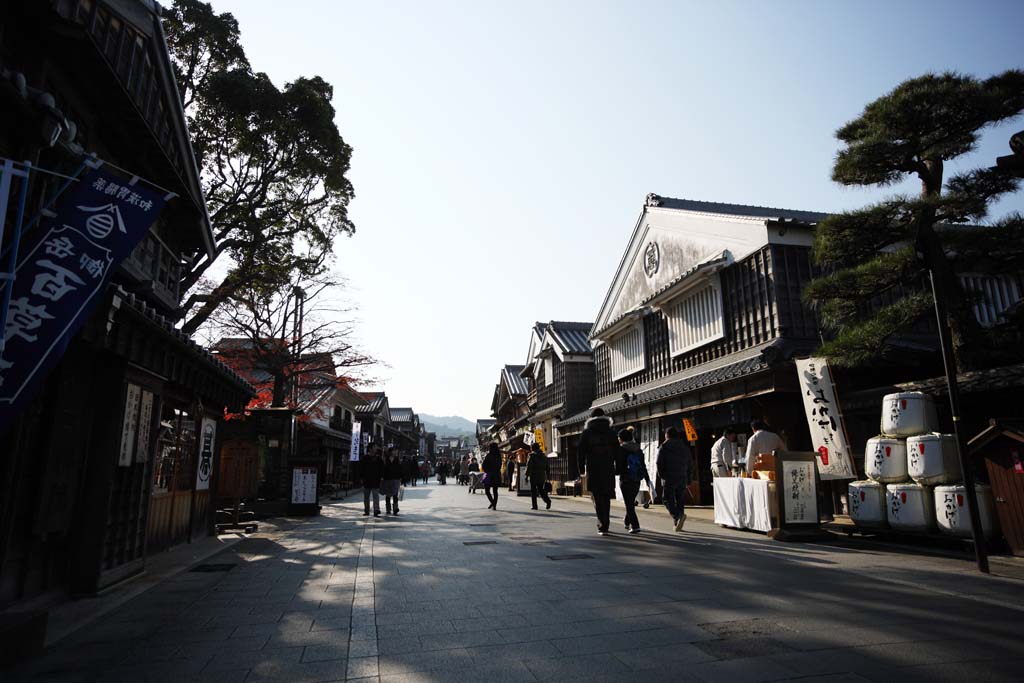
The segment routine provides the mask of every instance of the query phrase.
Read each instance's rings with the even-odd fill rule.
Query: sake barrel
[[[936,486],[934,490],[934,503],[938,528],[941,532],[957,536],[968,537],[972,536],[972,527],[966,499],[966,487],[961,484]],[[996,524],[993,495],[990,486],[978,483],[976,488],[981,526],[985,537],[990,538],[995,534]]]
[[[904,392],[885,395],[883,401],[881,419],[881,434],[892,437],[905,437],[933,432],[938,426],[934,401],[931,397],[921,392]]]
[[[900,483],[908,480],[906,443],[902,439],[878,436],[868,440],[865,449],[865,455],[864,466],[867,477],[873,480],[884,483]]]
[[[919,484],[928,485],[948,484],[958,482],[961,478],[955,436],[950,434],[927,434],[909,437],[906,442],[908,469],[909,477]]]
[[[848,486],[848,507],[851,520],[859,526],[874,527],[887,527],[887,506],[885,485],[873,480],[852,481]]]
[[[908,531],[924,532],[933,530],[935,526],[934,504],[933,493],[930,487],[925,486],[915,483],[904,483],[900,484],[890,484],[886,486],[887,509],[887,516],[889,524],[893,529]]]

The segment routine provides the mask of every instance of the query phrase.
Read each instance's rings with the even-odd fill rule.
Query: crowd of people
[[[624,526],[628,533],[635,534],[641,531],[636,508],[642,485],[646,483],[648,498],[641,504],[648,508],[656,490],[647,468],[642,450],[632,427],[613,431],[611,418],[600,408],[595,408],[586,422],[577,449],[577,461],[580,477],[587,476],[587,485],[594,504],[599,535],[610,533],[610,509],[617,478],[625,509]],[[548,457],[536,442],[529,450],[503,456],[498,445],[492,441],[481,463],[468,454],[456,463],[443,458],[435,464],[438,485],[446,485],[448,476],[454,476],[458,484],[468,486],[471,493],[482,486],[488,501],[488,509],[497,510],[499,489],[504,485],[512,492],[521,474],[529,481],[532,509],[538,510],[538,499],[551,509]],[[384,495],[387,515],[398,515],[402,486],[428,482],[431,471],[430,464],[401,456],[393,449],[385,450],[378,446],[359,462],[359,471],[364,493],[364,516],[374,515],[381,516],[379,498]],[[686,521],[685,495],[696,474],[691,448],[676,427],[666,429],[656,457],[656,478],[660,480],[662,500],[677,532],[682,532]],[[727,427],[711,450],[711,474],[716,477],[739,476],[742,468],[749,474],[757,455],[785,449],[785,442],[763,422],[751,422],[752,433],[747,441],[745,465],[736,456],[737,432]],[[525,470],[521,464],[521,457],[526,457]]]

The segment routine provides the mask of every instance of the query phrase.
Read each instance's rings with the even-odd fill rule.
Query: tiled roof
[[[482,431],[486,431],[492,427],[496,423],[496,419],[480,419],[476,421],[476,428],[478,432]]]
[[[551,321],[547,327],[553,339],[565,353],[579,355],[587,355],[593,353],[588,337],[593,323]]]
[[[355,412],[364,414],[369,413],[377,413],[382,407],[386,396],[384,392],[358,392],[366,403],[357,407]]]
[[[811,224],[815,224],[827,217],[828,213],[758,206],[699,201],[649,195],[648,205],[658,207],[697,212],[794,221]]]
[[[729,364],[636,394],[627,402],[621,398],[600,407],[609,415],[619,411],[678,396],[701,388],[746,376],[769,368],[768,360],[761,354]],[[556,427],[566,427],[585,421],[589,415],[590,409],[557,423]]]
[[[257,392],[247,380],[219,359],[208,350],[200,346],[179,329],[175,327],[171,320],[159,313],[156,308],[134,294],[126,291],[117,285],[110,285],[110,289],[124,304],[128,308],[158,327],[175,339],[177,343],[219,375],[228,380],[243,392],[251,396]]]
[[[413,422],[414,412],[412,408],[389,408],[390,418],[392,422],[399,423],[409,423]]]
[[[525,366],[520,365],[506,365],[502,372],[504,378],[510,395],[514,396],[525,395],[529,393],[527,382],[520,375]]]
[[[982,370],[968,371],[958,374],[957,379],[959,390],[964,393],[970,393],[1018,388],[1024,386],[1024,363]],[[919,391],[936,396],[943,396],[949,393],[945,376],[894,385],[901,391]]]

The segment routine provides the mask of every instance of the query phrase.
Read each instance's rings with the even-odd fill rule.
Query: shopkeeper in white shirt
[[[776,434],[770,431],[768,425],[761,421],[756,420],[750,423],[753,434],[747,441],[745,469],[748,475],[752,473],[757,456],[763,453],[769,454],[777,450],[785,450],[786,446],[782,439]]]
[[[723,430],[723,434],[714,444],[711,451],[711,472],[714,477],[728,477],[732,474],[731,470],[735,457],[734,445],[737,438],[735,431],[728,427]]]

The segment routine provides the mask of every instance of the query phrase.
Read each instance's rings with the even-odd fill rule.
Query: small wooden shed
[[[989,427],[970,440],[969,447],[972,459],[983,458],[990,482],[995,503],[995,508],[1003,534],[1013,554],[1017,556],[1024,556],[1024,420],[990,420]]]

